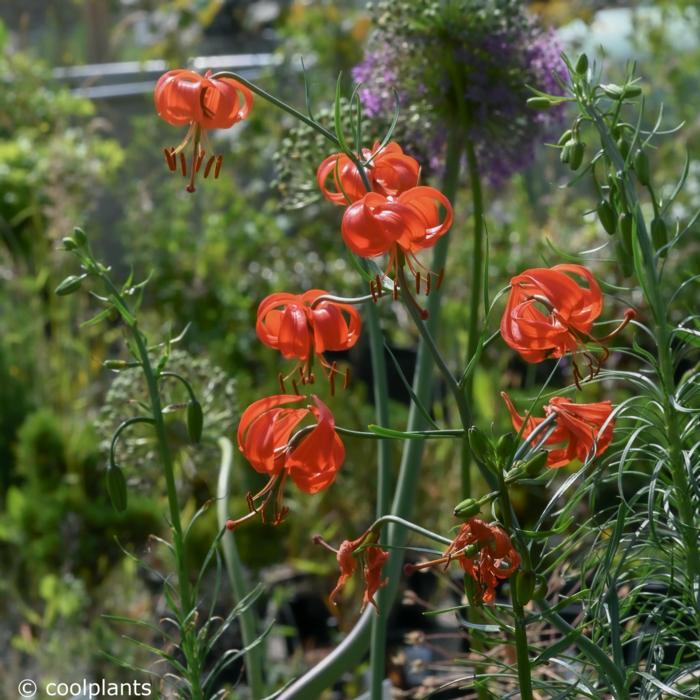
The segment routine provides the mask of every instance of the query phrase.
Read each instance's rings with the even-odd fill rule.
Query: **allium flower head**
[[[543,30],[518,0],[456,0],[446,3],[435,0],[381,0],[374,5],[375,30],[370,36],[364,59],[353,71],[353,78],[362,84],[359,92],[367,116],[387,118],[394,109],[397,96],[403,113],[397,134],[407,148],[435,170],[440,168],[444,157],[446,126],[460,122],[474,144],[481,170],[491,183],[498,184],[532,163],[535,146],[542,141],[562,117],[561,107],[544,112],[527,109],[525,100],[532,95],[527,85],[556,94],[560,92],[555,76],[565,76],[565,67],[559,55],[561,49],[553,33]]]

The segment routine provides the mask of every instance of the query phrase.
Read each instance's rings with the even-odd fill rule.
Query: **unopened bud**
[[[623,158],[626,160],[630,150],[630,146],[628,141],[623,137],[622,137],[617,140],[616,144],[619,151]]]
[[[107,473],[107,490],[114,508],[120,512],[125,510],[127,505],[127,492],[126,481],[122,469],[115,464],[111,464],[108,468]]]
[[[583,53],[579,55],[579,56],[577,61],[575,65],[575,69],[576,73],[582,75],[586,73],[588,69],[589,63],[587,55]]]
[[[598,203],[596,210],[599,219],[603,227],[608,234],[611,235],[615,234],[617,223],[617,219],[615,211],[611,204],[607,200],[603,199]]]
[[[187,405],[187,428],[190,441],[194,444],[198,444],[201,440],[203,425],[203,414],[201,406],[199,402],[195,400],[190,400]]]
[[[581,142],[575,142],[571,147],[570,151],[569,160],[569,166],[572,171],[576,171],[581,165],[583,160],[585,148],[585,144]]]
[[[459,518],[469,518],[476,515],[480,512],[481,507],[478,501],[472,498],[467,498],[459,503],[454,509],[453,514]]]
[[[497,443],[496,450],[497,458],[500,466],[505,466],[510,460],[515,450],[516,445],[515,434],[512,432],[508,432],[500,437]]]
[[[64,237],[62,240],[63,249],[67,251],[72,251],[76,249],[78,245],[74,239],[70,237]]]
[[[542,110],[546,110],[552,107],[552,102],[549,98],[542,96],[535,96],[527,99],[527,106],[534,109]]]
[[[87,243],[87,237],[84,231],[79,227],[74,227],[73,232],[73,237],[75,241],[79,247],[84,247]]]
[[[567,129],[562,135],[559,140],[558,139],[557,145],[562,146],[568,142],[572,137],[573,133],[571,129]]]
[[[472,453],[478,461],[489,466],[493,465],[495,455],[493,447],[487,436],[476,426],[472,426],[468,432],[469,445]]]
[[[618,223],[623,247],[628,256],[632,254],[632,242],[633,220],[633,215],[628,212],[623,212],[619,217]]]
[[[65,296],[73,293],[79,290],[82,284],[83,276],[70,275],[63,280],[55,289],[55,293],[60,296]]]
[[[107,369],[114,370],[118,371],[123,369],[128,368],[130,363],[124,360],[109,359],[103,362],[103,366]]]
[[[634,167],[639,182],[644,186],[648,186],[650,183],[650,168],[648,156],[646,154],[643,150],[639,150],[635,156]]]

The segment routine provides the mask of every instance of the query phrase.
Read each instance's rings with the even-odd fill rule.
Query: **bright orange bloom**
[[[178,161],[183,176],[187,176],[187,164],[183,151],[189,142],[194,142],[190,169],[190,178],[187,190],[193,193],[195,176],[202,166],[205,156],[206,130],[228,128],[247,117],[253,102],[253,96],[249,89],[234,79],[210,77],[210,70],[203,76],[189,70],[180,69],[170,71],[161,76],[156,85],[154,95],[157,113],[164,120],[175,127],[189,124],[189,129],[184,139],[178,146],[165,149],[166,162],[172,172],[178,169]],[[215,178],[219,176],[223,155],[211,155],[204,167],[204,177],[208,176],[213,166]]]
[[[340,574],[336,585],[329,596],[329,602],[334,605],[336,597],[357,569],[358,560],[361,559],[363,563],[363,574],[365,585],[362,608],[363,610],[369,603],[379,612],[374,596],[379,589],[386,585],[386,580],[382,578],[382,569],[389,556],[389,552],[383,550],[376,544],[365,545],[362,550],[356,554],[356,550],[360,548],[371,533],[371,529],[355,540],[344,540],[336,551],[319,537],[315,540],[335,552],[340,570]]]
[[[475,583],[477,603],[492,603],[495,598],[495,589],[499,581],[510,577],[519,567],[521,560],[508,535],[499,525],[490,525],[478,518],[472,517],[465,522],[455,538],[441,558],[417,564],[410,564],[405,567],[408,573],[442,564],[446,566],[455,558],[465,572]]]
[[[251,513],[236,521],[228,521],[230,529],[259,512],[263,512],[273,492],[277,488],[275,523],[279,523],[287,511],[281,505],[284,482],[290,476],[298,488],[307,493],[314,494],[325,489],[332,484],[345,458],[345,448],[335,429],[335,422],[332,413],[324,403],[315,396],[311,396],[313,403],[298,407],[307,400],[303,396],[282,394],[267,397],[254,402],[244,411],[239,424],[237,436],[239,449],[257,472],[270,475],[269,483],[257,494],[248,498]],[[315,425],[300,429],[298,424],[310,417],[315,420]],[[254,506],[255,501],[262,499],[260,506]],[[297,435],[293,436],[293,432],[299,429]]]
[[[569,352],[575,353],[589,342],[599,344],[617,334],[635,314],[630,308],[625,313],[625,320],[614,332],[603,338],[597,339],[590,335],[593,323],[601,314],[603,306],[603,297],[598,283],[587,268],[573,264],[561,264],[550,268],[537,268],[529,269],[511,279],[510,292],[500,327],[501,334],[506,343],[520,354],[526,362],[536,363],[548,358],[559,358]],[[584,352],[592,376],[598,371],[601,362],[588,352]],[[577,381],[581,377],[574,355],[574,373]],[[572,275],[585,281],[586,286],[582,286]]]
[[[280,351],[285,358],[297,358],[302,362],[301,373],[302,382],[312,382],[311,364],[315,353],[332,378],[336,365],[329,365],[322,355],[325,351],[344,351],[354,346],[360,336],[361,322],[360,315],[354,306],[329,300],[315,303],[318,298],[329,294],[323,290],[314,289],[299,295],[284,293],[274,293],[265,298],[258,307],[256,329],[258,338],[266,345]]]
[[[419,251],[432,247],[450,229],[453,219],[453,210],[446,196],[433,187],[419,186],[405,191],[397,196],[388,196],[375,192],[368,193],[347,208],[342,219],[342,237],[352,252],[363,257],[372,257],[384,254],[390,255],[386,274],[396,273],[400,253],[404,255],[412,272],[417,275],[414,265],[420,266],[414,255]],[[441,206],[444,210],[444,217],[440,213]]]
[[[549,451],[546,463],[549,468],[558,468],[566,465],[576,458],[584,463],[588,458],[601,455],[608,447],[612,439],[615,420],[610,420],[601,434],[601,429],[611,416],[613,409],[611,402],[607,401],[585,404],[577,404],[564,397],[552,397],[544,409],[545,416],[555,415],[555,428],[542,444],[547,445],[559,445],[565,442],[565,446]],[[526,420],[520,416],[508,396],[503,391],[502,396],[511,415],[514,429],[519,432],[525,423],[522,435],[525,439],[545,418],[531,416]]]
[[[372,190],[385,196],[396,196],[418,184],[420,167],[415,159],[405,154],[397,143],[391,142],[380,149],[380,142],[375,142],[371,151],[367,149],[362,150],[362,162],[367,163],[365,171]],[[356,166],[345,153],[336,153],[329,156],[322,162],[317,171],[317,181],[324,197],[330,201],[342,206],[359,200],[368,192]],[[330,178],[333,189],[328,188]]]

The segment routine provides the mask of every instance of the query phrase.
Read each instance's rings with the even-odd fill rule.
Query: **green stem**
[[[239,619],[243,643],[248,649],[245,654],[246,662],[246,678],[252,700],[261,700],[264,696],[262,647],[253,645],[257,638],[256,619],[252,608],[247,608],[241,612]],[[243,575],[243,567],[236,545],[234,533],[227,530],[224,534],[221,542],[228,574],[236,605],[250,592]],[[226,438],[220,438],[218,442],[221,450],[221,463],[217,488],[217,514],[220,529],[224,527],[228,518],[228,500],[230,489],[230,477],[233,460],[233,451],[231,442]]]
[[[388,425],[390,420],[388,398],[388,387],[383,336],[379,318],[379,311],[375,303],[367,306],[367,324],[369,331],[370,352],[373,372],[373,387],[376,418],[380,425]],[[386,650],[387,622],[390,605],[385,599],[384,591],[380,589],[377,599],[380,614],[373,618],[370,640],[370,700],[381,700],[383,683],[386,673]],[[382,438],[377,445],[377,473],[376,516],[381,517],[389,510],[391,494],[391,441]]]
[[[520,694],[521,700],[532,700],[533,696],[532,688],[531,667],[529,654],[524,607],[518,596],[518,592],[514,578],[517,573],[511,578],[510,589],[511,599],[514,621],[516,652],[516,660]],[[513,511],[507,486],[502,472],[498,474],[499,492],[499,500],[501,508],[501,514],[506,531],[510,534],[514,532]],[[525,548],[526,561],[529,561],[529,551]]]
[[[180,601],[180,619],[183,626],[181,643],[188,662],[189,678],[193,700],[201,700],[202,696],[199,661],[193,645],[196,641],[189,633],[193,624],[192,612],[194,605],[192,598],[192,592],[187,572],[184,547],[184,540],[172,457],[168,443],[157,379],[151,364],[145,340],[135,321],[127,323],[126,318],[134,318],[128,306],[118,290],[106,273],[99,275],[109,289],[118,305],[128,313],[122,314],[134,340],[149,394],[149,398],[159,454],[165,477],[178,579],[178,585]]]
[[[484,220],[483,200],[481,182],[477,159],[473,142],[467,138],[465,145],[473,207],[473,238],[472,263],[468,333],[467,366],[477,354],[480,337],[479,310],[482,293],[482,278],[484,265],[483,256]],[[468,441],[465,438],[463,446],[461,470],[462,498],[469,498],[472,492],[471,479],[471,470],[472,456]],[[474,369],[473,367],[464,385],[464,399],[470,413],[470,424],[473,420],[473,387]]]

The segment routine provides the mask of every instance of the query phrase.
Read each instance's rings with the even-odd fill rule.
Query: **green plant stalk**
[[[374,303],[367,306],[367,323],[369,330],[370,353],[373,371],[373,388],[377,422],[381,425],[388,425],[390,420],[388,398],[388,387],[383,337],[378,309]],[[386,666],[386,650],[387,624],[389,609],[382,588],[377,596],[379,615],[373,618],[370,639],[370,700],[381,700]],[[377,471],[376,514],[378,518],[386,514],[390,508],[391,488],[391,440],[381,439],[377,446]]]
[[[470,303],[468,333],[467,366],[476,355],[480,338],[479,313],[480,301],[482,293],[482,280],[484,264],[483,257],[484,222],[484,211],[481,180],[474,146],[471,140],[467,139],[465,143],[465,149],[469,174],[473,208],[473,240]],[[472,495],[471,476],[471,469],[472,457],[468,440],[465,438],[463,445],[461,471],[462,498],[468,498]],[[474,371],[473,369],[464,386],[464,396],[466,405],[470,413],[470,423],[473,419],[473,395]]]
[[[357,665],[365,654],[369,640],[370,625],[374,615],[369,605],[354,627],[336,649],[281,693],[276,700],[298,700],[302,698],[317,698],[339,678],[344,671]],[[392,515],[410,520],[414,508],[418,477],[423,450],[423,440],[409,440],[404,449],[391,510]],[[461,144],[456,129],[449,133],[445,174],[441,190],[453,204],[459,183]],[[419,343],[413,387],[418,399],[423,403],[429,399],[432,388],[432,357],[422,339]],[[403,558],[400,552],[393,550],[387,566],[388,585],[382,590],[382,605],[390,607],[395,598],[402,570]],[[442,290],[434,290],[429,296],[427,306],[429,317],[426,324],[427,330],[434,334],[439,325]],[[434,249],[432,270],[441,270],[446,264],[449,234],[440,239]],[[407,431],[425,430],[425,419],[413,403],[409,410]],[[394,522],[389,529],[386,542],[392,547],[403,546],[406,538],[402,528]]]
[[[530,657],[527,636],[525,614],[522,602],[519,600],[517,587],[513,578],[511,578],[510,589],[512,608],[514,619],[517,670],[519,682],[519,687],[521,700],[533,700]],[[506,530],[509,534],[514,532],[514,524],[512,516],[513,511],[507,486],[502,471],[498,474],[498,497],[501,509],[501,516]],[[529,553],[525,547],[525,559],[529,561]]]
[[[187,659],[193,700],[201,700],[203,696],[200,683],[201,671],[201,664],[196,651],[193,647],[193,638],[191,634],[193,620],[191,616],[193,608],[192,592],[187,572],[184,548],[184,541],[172,457],[167,439],[157,379],[152,368],[144,338],[135,321],[131,323],[124,320],[130,331],[136,345],[139,359],[147,386],[159,453],[166,481],[166,485],[178,580],[181,622],[184,627],[182,642],[183,652]],[[118,303],[128,311],[128,306],[119,291],[108,276],[102,272],[101,277]]]
[[[670,399],[675,393],[673,363],[670,347],[671,336],[666,314],[667,310],[667,301],[661,292],[659,275],[654,251],[635,186],[625,166],[625,161],[611,137],[606,124],[593,105],[588,104],[586,110],[598,132],[606,154],[622,177],[626,199],[634,208],[638,244],[642,255],[642,267],[645,279],[639,281],[654,318],[659,359],[659,375],[664,395],[663,407],[665,426],[668,437],[671,470],[680,518],[681,532],[688,554],[687,559],[688,575],[694,587],[700,580],[700,552],[695,524],[695,513],[691,499],[692,492],[685,469],[677,413]],[[700,600],[696,597],[695,604],[697,625],[700,630]]]
[[[247,650],[245,654],[246,664],[246,678],[252,700],[261,700],[264,696],[262,649],[259,645],[252,646],[257,639],[256,618],[252,608],[247,608],[241,612],[239,619],[243,643]],[[225,531],[221,543],[228,575],[236,604],[243,600],[248,592],[243,570],[233,531]],[[220,529],[224,527],[228,518],[228,500],[230,489],[230,478],[233,459],[233,452],[231,440],[222,437],[218,441],[221,452],[221,461],[217,491],[217,516]]]

